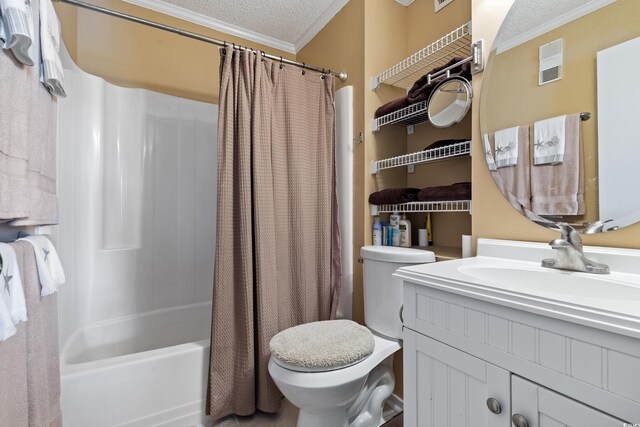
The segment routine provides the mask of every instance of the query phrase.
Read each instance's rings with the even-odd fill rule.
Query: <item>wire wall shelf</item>
[[[414,126],[418,124],[423,123],[429,120],[428,115],[428,101],[422,101],[420,102],[382,116],[372,119],[372,132],[378,132],[382,126],[394,124],[409,126]]]
[[[409,89],[417,79],[429,70],[443,65],[456,56],[467,58],[464,62],[473,62],[472,73],[480,72],[483,68],[482,53],[482,40],[472,43],[471,22],[468,22],[415,53],[371,79],[371,89],[375,91],[382,83],[401,88]],[[431,80],[447,73],[450,69],[444,69],[430,76]]]
[[[418,165],[445,160],[466,155],[470,155],[471,151],[471,141],[464,141],[441,147],[421,151],[385,159],[372,161],[371,164],[371,173],[376,174],[381,170],[405,166]]]
[[[371,214],[375,216],[381,213],[404,212],[402,213],[421,212],[471,212],[471,200],[459,200],[457,201],[442,201],[420,202],[413,202],[400,204],[382,205],[371,205]]]

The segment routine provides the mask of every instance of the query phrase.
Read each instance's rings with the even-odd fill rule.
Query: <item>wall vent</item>
[[[435,12],[437,12],[449,4],[453,2],[453,0],[434,0],[435,10]]]
[[[547,84],[548,83],[562,79],[563,57],[563,39],[559,39],[539,47],[539,85]]]

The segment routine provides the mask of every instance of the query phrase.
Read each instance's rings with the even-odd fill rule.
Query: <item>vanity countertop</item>
[[[394,275],[409,282],[457,294],[572,322],[640,339],[640,275],[636,268],[640,265],[640,250],[591,247],[585,247],[585,253],[600,262],[605,262],[611,266],[611,274],[601,275],[557,270],[541,267],[540,263],[543,258],[553,258],[556,253],[545,244],[537,243],[478,239],[479,256],[451,261],[402,267]]]

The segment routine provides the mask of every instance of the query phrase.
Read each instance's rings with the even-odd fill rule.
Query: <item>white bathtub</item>
[[[115,426],[138,427],[160,426],[167,427],[182,427],[202,424],[207,421],[204,412],[209,353],[211,301],[145,313],[90,325],[73,334],[67,342],[61,354],[61,376],[63,420],[65,427],[110,427]]]

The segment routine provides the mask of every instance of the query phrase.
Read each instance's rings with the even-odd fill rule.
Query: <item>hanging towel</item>
[[[494,136],[495,140],[495,162],[498,169],[506,167],[511,167],[517,165],[518,155],[518,126],[506,129],[496,131]]]
[[[494,171],[498,169],[497,168],[494,159],[493,153],[489,139],[489,135],[484,133],[483,138],[483,142],[486,161],[487,164],[490,171]]]
[[[59,21],[52,4],[51,0],[40,0],[40,28],[41,46],[42,62],[40,79],[52,94],[58,97],[64,98],[67,96],[64,87],[64,79],[62,65],[60,55],[60,26]]]
[[[11,317],[10,312],[3,299],[0,299],[0,342],[4,341],[16,334],[16,327]]]
[[[566,141],[565,136],[565,125],[567,116],[559,116],[553,118],[535,122],[534,127],[534,165],[553,164],[562,163],[564,158]]]
[[[531,208],[531,186],[530,182],[531,178],[530,149],[530,126],[521,126],[517,128],[518,132],[518,151],[517,164],[513,167],[505,167],[497,169],[492,172],[495,181],[501,192],[513,206],[516,209],[521,213],[527,215]]]
[[[3,49],[10,49],[17,60],[26,65],[30,66],[34,66],[36,56],[34,42],[34,26],[30,0],[0,0],[0,13],[2,18],[0,21],[0,37],[4,42]]]
[[[564,153],[562,163],[534,165],[531,169],[531,210],[538,215],[580,215],[585,213],[584,198],[584,173],[583,150],[581,138],[580,118],[578,113],[566,116],[563,138],[564,142]]]
[[[2,268],[0,271],[0,296],[9,311],[12,320],[14,324],[27,321],[27,315],[25,299],[21,277],[17,262],[15,250],[9,245],[5,243],[0,243],[0,256],[2,259]]]
[[[41,292],[41,296],[47,296],[57,291],[60,285],[64,284],[66,280],[62,266],[54,246],[47,237],[40,235],[34,235],[17,240],[20,241],[28,241],[33,247],[35,255],[39,278],[42,287]]]

